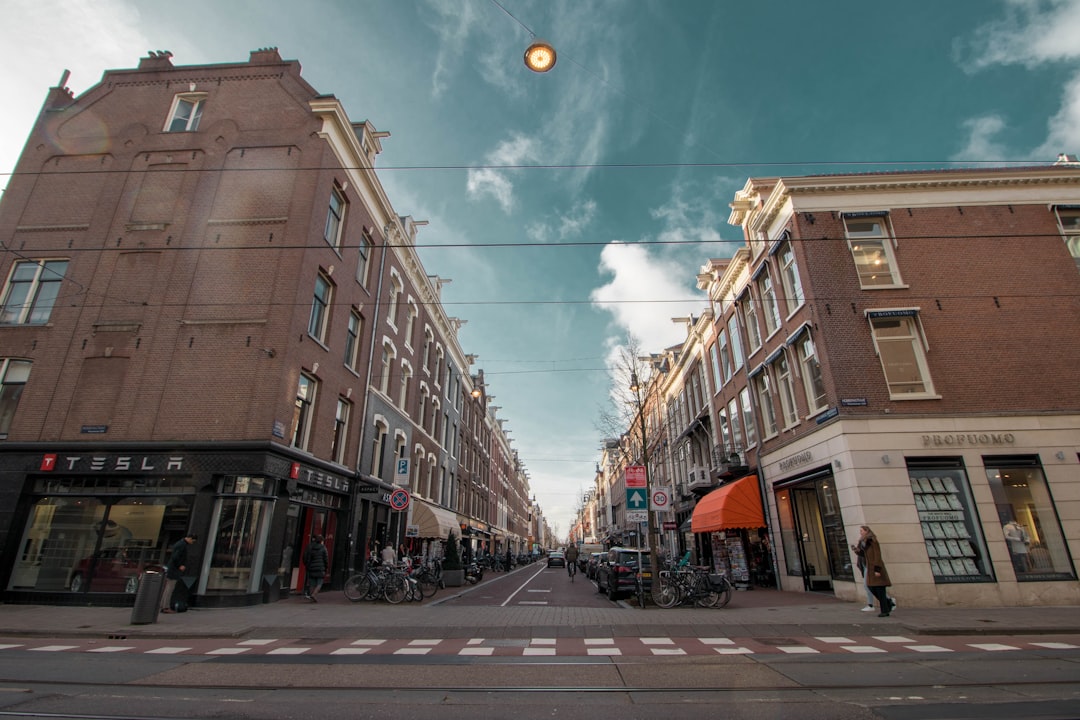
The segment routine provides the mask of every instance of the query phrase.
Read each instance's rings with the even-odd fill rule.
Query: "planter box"
[[[464,583],[464,569],[454,570],[449,570],[443,569],[442,574],[442,579],[446,587],[461,587]]]

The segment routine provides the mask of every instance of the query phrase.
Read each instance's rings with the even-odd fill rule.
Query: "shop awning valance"
[[[412,523],[418,526],[418,538],[438,538],[445,539],[452,529],[456,534],[460,534],[459,526],[456,515],[451,511],[414,499]]]
[[[700,500],[695,507],[691,519],[691,528],[694,533],[698,533],[745,528],[756,529],[765,526],[757,475],[750,475],[713,491]]]

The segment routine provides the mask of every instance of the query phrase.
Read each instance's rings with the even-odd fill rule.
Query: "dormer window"
[[[207,93],[186,93],[177,95],[174,100],[165,129],[166,132],[190,132],[197,131]]]

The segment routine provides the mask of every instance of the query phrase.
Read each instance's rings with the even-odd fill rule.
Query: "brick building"
[[[76,98],[61,85],[51,90],[0,205],[0,385],[0,579],[7,601],[77,602],[94,592],[95,602],[128,602],[138,570],[164,561],[172,543],[189,531],[200,535],[187,583],[202,605],[262,602],[304,585],[298,559],[312,534],[326,536],[334,581],[364,562],[378,544],[408,540],[418,552],[465,520],[458,486],[461,411],[473,392],[470,361],[457,343],[458,320],[447,317],[440,302],[441,279],[427,276],[413,245],[421,223],[395,212],[373,169],[385,136],[368,122],[351,122],[337,98],[316,92],[301,76],[299,63],[263,48],[245,63],[176,67],[168,53],[150,53],[135,69],[107,71],[100,82]],[[393,490],[410,488],[408,510],[397,512],[389,505]]]
[[[750,557],[761,557],[762,539],[773,538],[768,555],[784,589],[823,590],[866,602],[851,547],[865,523],[880,537],[897,598],[910,605],[1074,604],[1080,600],[1074,557],[1080,549],[1080,291],[1077,240],[1080,223],[1080,166],[1062,162],[1037,167],[750,179],[733,200],[730,222],[744,229],[746,245],[729,259],[709,261],[698,280],[711,302],[709,330],[694,350],[711,364],[712,479],[693,511],[693,529],[703,555],[730,569],[727,545],[741,543]],[[753,488],[764,500],[760,523],[724,523],[724,499]],[[746,464],[746,476],[713,489],[732,452]],[[702,482],[685,467],[676,472],[691,485]],[[1013,521],[1020,525],[1022,541],[1009,534]]]

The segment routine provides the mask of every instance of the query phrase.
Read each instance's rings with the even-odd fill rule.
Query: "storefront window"
[[[257,497],[273,490],[274,482],[265,478],[241,476],[221,478],[222,497],[218,498],[210,533],[214,540],[210,553],[211,559],[205,586],[206,591],[237,591],[254,592],[259,591],[268,527],[274,501],[273,497]]]
[[[781,532],[781,540],[783,548],[787,574],[791,576],[803,576],[803,571],[797,533],[794,524],[794,514],[792,509],[791,494],[787,488],[776,493],[777,511]]]
[[[111,498],[98,498],[82,496],[50,496],[38,499],[31,508],[9,585],[10,590],[124,593],[133,593],[137,590],[139,577],[145,569],[161,567],[170,539],[169,530],[173,527],[186,528],[190,505],[185,498],[167,496]]]
[[[1076,576],[1046,479],[1035,457],[984,457],[983,462],[1005,540],[1018,581],[1074,580]]]
[[[829,477],[817,482],[818,500],[821,516],[821,522],[832,579],[836,579],[853,581],[854,577],[845,530],[835,487],[835,478]]]
[[[961,458],[908,459],[909,480],[919,518],[932,573],[937,584],[993,581],[984,540],[975,515],[969,482]]]

